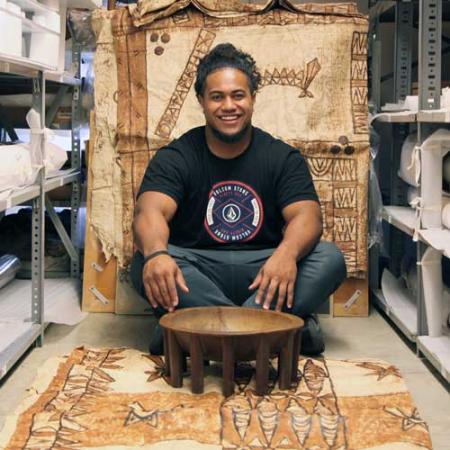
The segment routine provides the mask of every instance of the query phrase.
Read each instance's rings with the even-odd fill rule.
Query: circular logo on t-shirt
[[[204,223],[206,229],[213,239],[219,242],[226,243],[232,242],[247,241],[253,238],[258,232],[261,226],[263,218],[263,210],[261,200],[254,190],[249,186],[241,182],[235,181],[226,181],[214,185],[209,194],[209,199]]]

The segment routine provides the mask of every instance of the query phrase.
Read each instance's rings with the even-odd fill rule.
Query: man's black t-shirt
[[[281,210],[289,204],[301,200],[318,200],[306,162],[298,150],[253,126],[251,144],[243,153],[232,159],[225,159],[215,156],[208,148],[205,137],[205,126],[192,129],[157,152],[147,168],[138,195],[147,191],[157,191],[168,195],[176,201],[178,208],[170,224],[170,244],[190,248],[256,249],[276,247],[281,242],[284,223]]]

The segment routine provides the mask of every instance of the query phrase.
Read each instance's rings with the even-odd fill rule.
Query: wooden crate
[[[116,314],[149,315],[153,314],[151,306],[147,300],[141,297],[132,285],[129,274],[126,270],[118,269],[117,274],[115,310]]]
[[[347,278],[333,295],[332,308],[332,313],[334,317],[345,316],[355,316],[365,317],[369,315],[369,298],[368,279]]]
[[[99,242],[92,229],[91,225],[87,222],[86,231],[84,266],[82,306],[83,311],[92,312],[115,312],[116,282],[117,263],[116,258],[112,257],[108,262],[106,262]]]

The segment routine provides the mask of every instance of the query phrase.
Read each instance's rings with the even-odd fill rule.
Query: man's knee
[[[320,251],[322,259],[328,273],[333,274],[335,279],[340,285],[344,281],[347,276],[347,268],[346,268],[344,256],[341,251],[338,247],[334,242],[323,241],[319,243],[320,247]]]
[[[297,315],[304,316],[316,312],[320,306],[340,285],[346,276],[346,269],[344,257],[341,252],[335,244],[330,242],[321,241],[306,258],[300,261],[295,291],[295,300],[292,312]]]
[[[331,279],[336,281],[336,288],[340,285],[345,278],[347,274],[345,260],[341,251],[334,242],[322,241],[316,246],[315,255],[318,261],[318,266],[317,275],[322,278],[325,274],[329,275]]]

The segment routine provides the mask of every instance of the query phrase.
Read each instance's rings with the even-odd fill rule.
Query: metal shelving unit
[[[450,242],[450,230],[443,228],[440,222],[430,229],[425,229],[421,214],[409,206],[401,206],[406,204],[404,184],[398,177],[396,172],[400,162],[400,149],[412,123],[417,129],[419,147],[436,129],[438,124],[444,126],[450,122],[450,112],[440,109],[442,20],[443,4],[443,0],[419,0],[418,2],[404,1],[393,2],[371,1],[372,51],[372,77],[378,77],[372,84],[372,104],[375,111],[374,121],[392,124],[393,141],[390,150],[390,174],[389,193],[391,206],[384,206],[381,216],[384,221],[391,224],[389,241],[390,269],[395,272],[398,267],[398,261],[403,252],[403,237],[405,233],[417,240],[417,294],[406,299],[400,288],[391,299],[387,297],[378,284],[379,248],[371,249],[371,263],[377,266],[370,278],[373,301],[385,312],[408,339],[417,344],[417,348],[440,372],[445,379],[450,383],[450,334],[442,330],[442,336],[429,337],[426,307],[432,299],[425,297],[422,262],[425,254],[430,247],[440,254],[449,257],[448,247],[442,242]],[[378,26],[382,14],[391,14],[395,9],[394,70],[394,103],[400,103],[411,91],[413,20],[418,16],[418,57],[417,66],[418,72],[419,100],[418,111],[380,111],[381,75],[380,71],[381,45]],[[440,177],[435,174],[422,174],[420,186],[423,186],[424,177],[434,176],[433,183],[441,183]],[[432,207],[422,200],[421,209],[427,211]],[[419,197],[423,199],[422,187],[419,187]],[[403,297],[403,304],[398,302]]]
[[[28,348],[34,343],[42,346],[44,329],[44,264],[45,244],[44,213],[48,212],[69,254],[71,261],[71,278],[80,278],[80,254],[74,243],[75,232],[81,196],[81,188],[80,121],[80,95],[81,83],[79,77],[80,49],[76,44],[73,50],[73,59],[77,64],[77,77],[49,71],[47,66],[41,65],[27,59],[0,55],[0,73],[8,74],[32,79],[33,107],[40,115],[40,129],[45,130],[45,103],[46,81],[48,80],[70,86],[73,91],[72,102],[72,137],[71,170],[61,171],[57,176],[45,179],[45,169],[41,168],[34,184],[23,189],[14,191],[9,198],[0,201],[0,213],[11,207],[32,201],[32,224],[31,297],[30,314],[25,317],[5,320],[0,319],[0,334],[3,338],[0,344],[0,378],[2,378]],[[71,209],[71,223],[72,239],[69,237],[46,194],[56,188],[68,184],[72,184]],[[32,8],[34,4],[33,0],[22,0]],[[44,143],[44,133],[39,138],[42,151]],[[2,298],[0,289],[0,312],[2,307]]]

